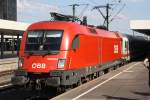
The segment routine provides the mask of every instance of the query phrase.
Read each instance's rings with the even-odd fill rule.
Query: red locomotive
[[[136,39],[137,41],[140,40],[140,44],[145,44],[138,46],[130,46],[130,42],[131,38],[129,39],[127,35],[123,36],[120,33],[107,31],[103,29],[99,29],[95,27],[85,26],[74,22],[58,21],[45,21],[39,22],[33,24],[28,27],[27,31],[23,34],[23,38],[22,38],[19,58],[18,69],[15,73],[15,76],[11,78],[14,85],[33,85],[38,88],[42,86],[49,86],[61,88],[66,88],[73,85],[77,85],[86,80],[91,78],[100,76],[104,70],[117,66],[123,63],[128,61],[137,55],[141,56],[142,51],[148,49],[149,42],[145,39]],[[139,46],[145,47],[143,48]]]

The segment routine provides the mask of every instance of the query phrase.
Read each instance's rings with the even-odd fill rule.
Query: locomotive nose
[[[33,72],[46,73],[50,72],[52,70],[56,70],[58,61],[58,59],[57,59],[53,56],[54,57],[49,57],[35,56],[30,56],[32,57],[28,57],[24,58],[24,65],[25,69],[29,72]]]

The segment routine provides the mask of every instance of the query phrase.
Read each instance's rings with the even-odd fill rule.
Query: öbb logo
[[[33,63],[32,66],[32,68],[37,69],[35,68],[40,69],[45,69],[46,68],[46,64],[44,63]]]

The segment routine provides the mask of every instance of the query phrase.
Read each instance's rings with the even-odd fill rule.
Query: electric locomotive
[[[111,32],[106,30],[93,27],[86,25],[82,25],[74,22],[60,21],[44,21],[31,24],[23,35],[21,43],[20,50],[18,65],[18,71],[17,69],[13,78],[12,76],[12,84],[17,85],[23,86],[23,85],[35,87],[40,88],[47,86],[56,87],[60,89],[65,89],[71,86],[78,85],[87,80],[91,80],[93,77],[97,77],[103,74],[105,70],[118,66],[125,62],[130,60],[130,56],[129,41],[127,37],[123,37],[120,33],[116,32]]]

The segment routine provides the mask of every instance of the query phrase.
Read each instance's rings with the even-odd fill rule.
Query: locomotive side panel
[[[101,55],[103,56],[101,57],[102,59],[101,58],[102,62],[101,60],[102,63],[103,64],[117,60],[120,60],[121,58],[121,39],[113,38],[102,38],[102,48],[101,46],[102,50],[102,54]]]
[[[79,37],[79,46],[78,48],[74,50],[70,50],[69,53],[70,63],[69,67],[70,65],[70,69],[80,69],[86,67],[97,65],[99,62],[99,58],[100,54],[99,49],[99,44],[98,37],[93,36],[89,36],[81,35]]]

